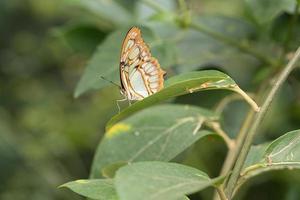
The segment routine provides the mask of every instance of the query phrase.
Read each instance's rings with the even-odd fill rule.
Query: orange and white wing
[[[128,32],[123,42],[120,61],[120,69],[121,89],[123,94],[130,100],[140,100],[157,92],[163,88],[165,71],[162,70],[157,60],[152,56],[148,47],[144,42],[141,36],[141,31],[136,27],[132,27]]]

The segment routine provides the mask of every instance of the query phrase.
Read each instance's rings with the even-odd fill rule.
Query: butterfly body
[[[123,42],[121,53],[120,64],[121,93],[129,100],[141,100],[157,92],[163,88],[164,78],[165,71],[161,69],[157,59],[151,56],[150,50],[143,40],[141,36],[141,31],[136,27],[132,27],[128,32]]]

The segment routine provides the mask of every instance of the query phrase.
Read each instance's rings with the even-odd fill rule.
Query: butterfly
[[[127,33],[123,42],[121,50],[120,63],[120,79],[121,85],[120,90],[121,94],[125,96],[125,99],[129,100],[129,104],[133,100],[141,100],[161,90],[164,86],[164,76],[166,72],[162,70],[156,58],[152,57],[149,48],[142,38],[140,29],[136,27],[132,27]]]

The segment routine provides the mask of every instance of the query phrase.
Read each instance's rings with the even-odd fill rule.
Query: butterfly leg
[[[116,103],[118,108],[119,114],[121,110],[120,107],[119,102],[122,102],[127,100],[127,98],[122,99],[116,101]]]

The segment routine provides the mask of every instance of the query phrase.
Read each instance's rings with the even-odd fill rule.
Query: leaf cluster
[[[89,179],[73,181],[62,185],[81,195],[94,199],[128,200],[143,199],[166,199],[171,200],[188,199],[187,195],[201,191],[210,186],[215,187],[221,199],[232,199],[250,178],[271,170],[299,168],[300,158],[300,131],[296,130],[283,134],[278,138],[265,144],[253,145],[244,160],[240,173],[233,167],[247,137],[243,134],[251,128],[251,120],[257,116],[252,113],[260,112],[259,107],[251,97],[240,88],[243,87],[255,88],[255,100],[260,104],[264,104],[264,97],[273,85],[269,82],[277,77],[281,69],[290,58],[290,54],[299,44],[299,37],[296,33],[299,28],[299,23],[297,18],[299,3],[294,0],[264,0],[245,0],[243,4],[244,14],[237,17],[222,15],[200,15],[183,1],[163,1],[157,0],[121,1],[88,0],[76,3],[89,12],[96,16],[94,24],[109,33],[93,53],[75,90],[74,96],[78,97],[89,91],[108,87],[109,83],[99,78],[102,76],[117,83],[119,79],[118,59],[122,40],[129,27],[134,25],[141,27],[143,36],[163,68],[170,73],[163,90],[124,109],[109,120],[106,126],[106,132],[96,150]],[[228,149],[228,154],[219,176],[210,176],[198,167],[188,166],[188,159],[194,146],[205,138],[217,138],[222,140]],[[243,109],[250,112],[239,132],[241,136],[233,133],[233,129],[226,130],[225,112],[230,103],[242,99],[250,106]],[[218,95],[219,104],[215,109],[190,105],[195,103],[186,97],[196,93],[213,89]],[[230,110],[234,115],[235,126],[240,126],[239,120],[240,109]],[[232,168],[237,175],[237,182],[230,180]],[[179,98],[184,98],[184,103],[176,104]],[[227,96],[223,99],[219,98],[223,94]],[[67,31],[66,37],[71,34]],[[203,100],[197,97],[197,101]]]

